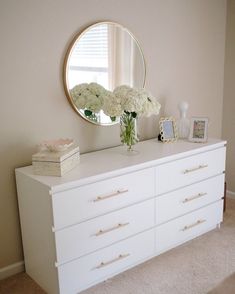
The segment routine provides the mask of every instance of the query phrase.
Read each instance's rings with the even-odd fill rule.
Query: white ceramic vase
[[[184,139],[188,138],[189,134],[190,126],[190,122],[188,118],[187,117],[187,112],[189,105],[187,102],[183,101],[178,104],[178,108],[180,113],[180,118],[178,121],[178,135],[180,139]]]

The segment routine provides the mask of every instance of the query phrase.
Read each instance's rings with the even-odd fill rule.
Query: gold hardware
[[[101,230],[94,235],[99,236],[112,231],[117,229],[122,228],[130,224],[129,223],[129,222],[125,223],[120,223],[114,227],[104,230],[101,229]]]
[[[105,262],[101,262],[100,265],[97,266],[96,269],[99,269],[109,265],[113,263],[123,259],[129,256],[130,256],[129,252],[128,254],[121,254],[116,258],[115,258],[112,260]]]
[[[183,231],[185,231],[192,228],[205,222],[207,221],[204,219],[203,220],[199,220],[196,222],[190,225],[186,225],[182,230]]]
[[[103,200],[113,197],[117,196],[121,194],[129,192],[128,191],[128,189],[123,189],[125,190],[118,190],[115,192],[108,195],[102,196],[98,196],[95,200],[94,198],[93,202],[97,202]]]
[[[205,168],[209,166],[206,164],[204,165],[200,165],[197,167],[191,169],[187,169],[182,172],[185,174],[199,170]]]
[[[191,201],[195,199],[197,199],[206,195],[208,194],[206,193],[198,193],[197,195],[190,197],[185,198],[182,202],[182,203],[186,203]]]

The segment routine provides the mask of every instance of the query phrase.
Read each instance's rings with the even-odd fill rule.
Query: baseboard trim
[[[0,280],[4,279],[18,273],[23,272],[25,268],[24,267],[24,261],[21,261],[10,265],[3,268],[0,268]]]
[[[227,197],[230,198],[235,199],[235,192],[227,190],[226,193],[227,191]]]

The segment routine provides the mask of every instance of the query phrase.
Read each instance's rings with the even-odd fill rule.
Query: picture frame
[[[199,143],[207,142],[208,136],[208,126],[209,118],[207,117],[192,117],[190,123],[190,128],[189,141]]]
[[[160,137],[161,141],[165,143],[178,141],[177,140],[178,138],[178,135],[176,123],[175,119],[172,117],[162,117],[159,122],[160,133]]]

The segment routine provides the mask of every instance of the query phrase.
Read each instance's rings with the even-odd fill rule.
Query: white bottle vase
[[[183,101],[178,104],[178,108],[180,113],[180,118],[178,122],[178,135],[180,139],[183,139],[188,138],[189,134],[190,126],[190,122],[188,118],[187,117],[187,112],[189,105],[187,102]]]

